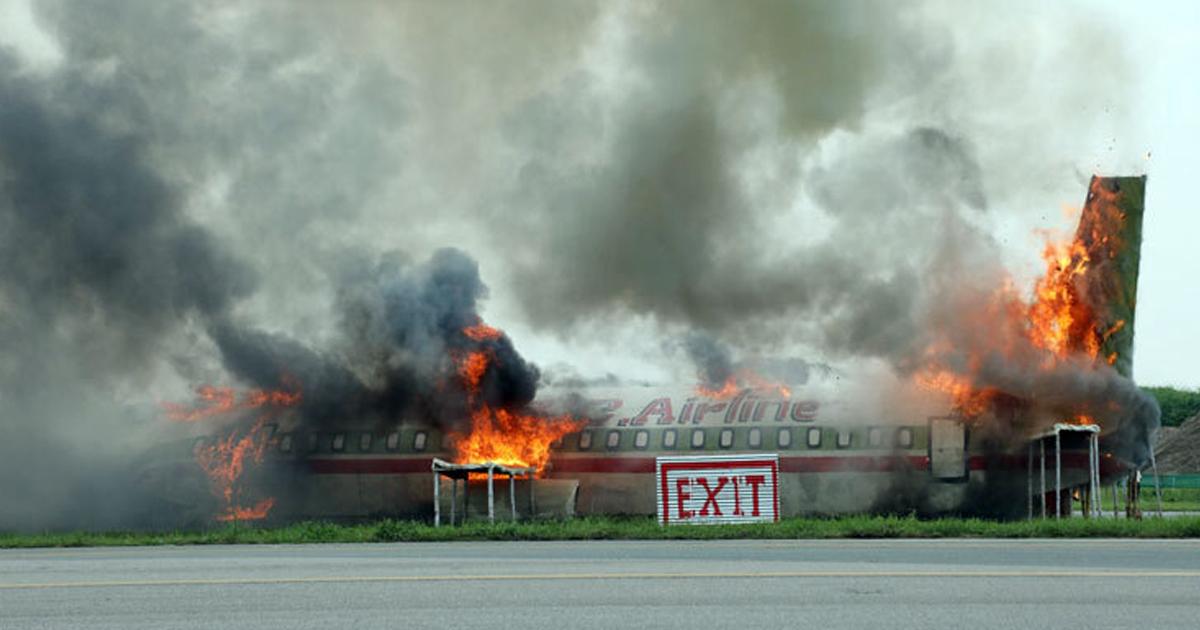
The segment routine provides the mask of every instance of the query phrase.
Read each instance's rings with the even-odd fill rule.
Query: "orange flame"
[[[458,373],[468,391],[473,393],[477,393],[482,379],[491,360],[486,352],[469,352],[460,362],[458,368]]]
[[[989,408],[993,399],[997,392],[991,388],[977,389],[967,377],[945,370],[915,374],[916,383],[922,388],[933,391],[941,391],[951,394],[956,410],[966,417],[976,417],[986,412]]]
[[[226,387],[219,388],[208,385],[202,385],[196,389],[197,400],[205,405],[192,408],[178,403],[165,402],[161,403],[169,419],[188,422],[211,416],[228,414],[235,411],[259,408],[265,406],[294,406],[301,401],[302,395],[299,391],[291,392],[254,389],[246,393],[239,402],[232,388]],[[291,379],[283,379],[290,385],[296,385]]]
[[[467,431],[451,432],[449,436],[456,462],[492,462],[515,467],[536,467],[541,473],[549,459],[550,445],[556,440],[585,426],[586,422],[575,420],[568,415],[553,417],[521,413],[503,408],[493,408],[479,399],[481,383],[494,358],[490,350],[482,349],[451,355],[457,363],[457,374],[467,393],[470,422]],[[499,338],[503,334],[501,330],[486,325],[481,321],[475,325],[463,329],[463,335],[476,341]]]
[[[481,320],[477,324],[467,327],[462,330],[463,334],[469,338],[476,341],[481,341],[487,339],[497,339],[504,333],[499,329],[485,325]]]
[[[275,502],[274,498],[261,499],[249,506],[241,505],[245,492],[238,481],[249,465],[261,463],[270,438],[265,428],[266,414],[262,414],[248,431],[242,432],[236,427],[214,441],[211,445],[198,444],[194,451],[196,462],[207,475],[213,494],[225,504],[216,518],[220,521],[265,519]],[[238,398],[231,388],[218,388],[206,385],[197,389],[197,398],[205,405],[194,409],[176,403],[163,403],[169,418],[189,422],[200,418],[227,414],[242,410],[269,407],[294,406],[302,401],[301,391],[290,392],[255,389]],[[290,384],[297,384],[288,378],[284,380]]]
[[[1009,276],[984,304],[974,304],[964,316],[971,325],[996,333],[987,335],[982,347],[960,348],[941,336],[929,345],[919,362],[920,369],[914,375],[917,386],[950,394],[958,411],[966,417],[977,417],[992,408],[999,392],[979,385],[975,379],[988,353],[996,353],[1010,359],[1018,352],[1032,353],[1034,359],[1032,369],[1049,370],[1082,356],[1094,364],[1114,364],[1118,357],[1115,352],[1100,358],[1101,349],[1108,338],[1123,328],[1125,321],[1119,321],[1105,330],[1093,306],[1085,297],[1090,272],[1100,263],[1116,257],[1123,245],[1118,238],[1125,218],[1111,198],[1116,194],[1094,184],[1089,193],[1100,197],[1092,212],[1084,213],[1074,237],[1062,242],[1048,242],[1043,252],[1046,271],[1035,283],[1031,300],[1026,302],[1015,289],[1015,284]],[[944,358],[956,352],[967,355],[967,360],[954,370]],[[1086,424],[1096,422],[1091,416],[1078,414],[1075,421]]]
[[[222,521],[245,520],[259,520],[265,518],[275,503],[275,498],[266,498],[256,503],[250,507],[230,506],[227,511],[217,516],[217,520]]]
[[[502,409],[495,409],[482,405],[472,411],[470,429],[464,433],[451,433],[450,438],[458,462],[492,462],[515,467],[535,467],[540,471],[544,470],[550,454],[550,445],[557,440],[584,427],[587,422],[574,420],[570,416],[546,417],[518,413]]]
[[[785,398],[791,398],[791,391],[786,385],[763,378],[747,369],[744,369],[732,375],[718,388],[711,388],[701,384],[697,385],[695,389],[698,394],[705,397],[717,399],[732,398],[745,388],[760,392],[774,392]]]

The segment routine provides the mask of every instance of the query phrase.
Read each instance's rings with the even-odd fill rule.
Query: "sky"
[[[1198,387],[1200,370],[1194,358],[1200,350],[1200,329],[1195,323],[1200,304],[1200,286],[1193,280],[1200,275],[1200,254],[1195,237],[1200,233],[1200,215],[1195,210],[1194,179],[1195,166],[1200,162],[1200,123],[1194,113],[1200,110],[1200,85],[1183,77],[1200,62],[1200,43],[1194,35],[1200,22],[1200,7],[1190,2],[1153,2],[1136,6],[1128,3],[1108,2],[1097,5],[1122,23],[1137,69],[1135,82],[1127,88],[1137,101],[1133,109],[1140,134],[1118,144],[1131,153],[1143,147],[1151,155],[1145,167],[1148,183],[1139,287],[1135,349],[1135,375],[1142,383]]]
[[[988,212],[966,217],[998,241],[1003,264],[1026,285],[1040,269],[1041,231],[1071,229],[1062,207],[1081,205],[1090,173],[1149,174],[1137,313],[1134,373],[1139,384],[1200,387],[1199,215],[1194,211],[1194,167],[1200,160],[1200,85],[1190,79],[1200,59],[1200,8],[1190,2],[1044,2],[1004,15],[981,4],[929,3],[901,19],[932,23],[941,44],[917,48],[900,36],[873,52],[830,38],[845,82],[798,62],[799,95],[775,92],[754,74],[773,42],[741,58],[716,48],[759,45],[716,29],[710,39],[652,41],[647,49],[625,48],[641,34],[626,24],[655,23],[630,3],[599,17],[583,10],[445,15],[414,10],[381,11],[377,21],[326,14],[320,3],[300,3],[295,10],[265,1],[262,15],[247,16],[217,2],[202,20],[207,37],[181,42],[218,55],[210,68],[152,36],[112,29],[72,51],[63,38],[79,37],[61,2],[0,0],[0,45],[17,52],[24,76],[51,76],[73,57],[112,47],[111,57],[93,56],[78,80],[101,83],[133,66],[153,77],[153,58],[163,55],[163,71],[197,78],[140,97],[150,111],[178,111],[177,129],[167,113],[153,119],[152,159],[185,191],[184,213],[254,262],[268,288],[240,299],[235,309],[248,320],[310,340],[333,339],[327,309],[331,273],[316,268],[350,250],[375,253],[397,248],[418,261],[438,246],[460,247],[476,258],[490,291],[482,314],[509,332],[527,359],[596,377],[611,373],[651,380],[687,379],[690,369],[668,340],[691,327],[707,329],[747,354],[781,352],[837,363],[855,331],[791,334],[790,330],[833,327],[829,320],[783,302],[761,305],[768,313],[752,332],[737,323],[747,312],[723,303],[763,299],[725,291],[751,284],[826,299],[826,288],[760,272],[799,222],[802,239],[837,233],[827,207],[886,177],[853,156],[891,150],[887,138],[932,125],[975,157]],[[703,192],[709,184],[695,173],[729,176],[705,161],[704,125],[688,126],[692,102],[721,111],[720,150],[737,152],[735,176],[745,198],[728,202],[773,208],[753,220],[754,236],[717,215],[725,186],[707,190],[697,222],[762,244],[754,264],[738,268],[739,249],[693,260],[686,241],[638,241],[656,225],[570,222],[570,206],[609,208],[608,190],[637,190],[638,168]],[[178,370],[184,349],[173,347],[168,357],[138,372],[169,389],[215,372],[202,362]],[[886,33],[887,20],[853,15],[811,35],[813,49],[778,43],[792,59],[820,53],[819,43],[849,18]],[[919,232],[876,232],[867,221],[856,232],[895,254]],[[238,133],[212,141],[214,111],[253,131],[238,148]],[[858,55],[912,55],[912,63],[863,72]],[[251,84],[257,65],[273,64],[269,78],[293,104],[275,108],[276,92]],[[710,279],[699,281],[651,272],[682,258]],[[218,36],[244,27],[264,18],[267,26],[233,46]],[[287,241],[252,237],[295,219],[297,226]],[[714,98],[693,96],[708,80],[736,86]],[[511,27],[522,36],[500,45],[478,36]],[[356,80],[329,79],[346,58],[355,63]],[[689,162],[687,173],[653,171],[662,160]],[[302,220],[266,208],[290,204],[306,207]],[[851,186],[837,177],[861,166],[865,179]],[[344,12],[372,15],[371,3],[348,3]],[[596,235],[594,248],[569,245],[579,235]],[[709,23],[699,18],[678,27],[704,33]],[[920,83],[929,67],[937,68],[936,82]],[[155,11],[151,17],[171,23],[170,11]],[[539,209],[526,215],[510,209],[521,204]],[[681,116],[652,113],[680,105]],[[689,219],[670,230],[690,235]],[[210,101],[211,110],[175,99]],[[828,96],[803,91],[815,81]],[[763,331],[781,331],[778,346]],[[334,171],[327,187],[312,183]]]

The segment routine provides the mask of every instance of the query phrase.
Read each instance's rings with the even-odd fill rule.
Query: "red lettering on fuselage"
[[[729,407],[724,419],[725,424],[734,422],[735,414],[739,406],[748,393],[748,390],[743,390],[736,395]]]
[[[782,421],[786,418],[789,401],[785,400],[764,400],[756,403],[753,415],[753,421],[759,422],[763,420],[767,406],[776,404],[775,421]]]
[[[810,422],[816,419],[816,415],[818,408],[818,403],[814,401],[798,401],[792,406],[791,413],[791,418],[798,422]]]
[[[615,425],[621,427],[634,426],[684,424],[703,424],[715,415],[721,416],[725,424],[752,422],[762,422],[772,415],[777,423],[789,418],[795,422],[810,423],[816,420],[819,405],[816,401],[758,398],[745,389],[727,402],[708,403],[702,399],[688,398],[683,402],[680,414],[675,415],[672,398],[661,397],[651,400],[636,416],[620,418]],[[600,425],[611,421],[623,404],[623,400],[615,398],[603,399],[593,399],[586,401],[589,417],[593,425]],[[537,401],[538,409],[547,409],[550,405],[545,401]]]
[[[655,399],[648,404],[640,413],[631,420],[630,424],[633,426],[641,426],[645,425],[651,416],[657,416],[656,424],[662,425],[674,423],[675,419],[670,398],[664,397]]]
[[[714,404],[702,403],[698,403],[695,411],[693,423],[696,424],[701,424],[706,414],[711,413],[719,413],[725,409],[728,403],[718,403]]]

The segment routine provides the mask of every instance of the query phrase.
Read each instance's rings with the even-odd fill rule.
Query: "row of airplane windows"
[[[835,448],[846,449],[855,446],[855,432],[849,429],[828,430],[817,427],[802,429],[782,427],[775,430],[773,448],[792,449],[794,431],[802,431],[808,449],[822,448],[827,433],[831,433]],[[603,434],[603,449],[611,451],[620,450],[629,431],[612,429],[606,431],[589,429],[579,433],[577,439],[572,439],[572,450],[587,451],[597,449],[598,437]],[[680,431],[689,432],[686,441],[691,449],[699,450],[707,448],[710,431],[703,428],[683,429],[668,428],[661,431],[658,446],[665,450],[676,450],[679,446]],[[411,441],[405,450],[418,453],[427,451],[431,445],[428,431],[418,430],[411,433]],[[900,448],[913,448],[914,434],[912,427],[901,427],[895,431],[891,445]],[[764,429],[754,427],[745,432],[745,449],[764,449]],[[345,452],[347,448],[347,432],[337,432],[325,435],[328,441],[325,445],[331,452]],[[636,450],[649,450],[651,443],[651,431],[644,429],[632,431],[632,448]],[[872,426],[866,433],[866,448],[884,448],[884,429]],[[732,449],[735,445],[735,431],[731,428],[722,428],[716,438],[716,446],[721,449]],[[375,444],[375,435],[369,431],[357,434],[357,452],[371,452]],[[401,450],[401,432],[393,431],[384,436],[383,445],[386,451],[397,452]],[[296,447],[293,433],[285,433],[279,437],[278,448],[281,453],[292,453]],[[305,435],[307,451],[311,453],[322,449],[322,434],[313,432]],[[446,450],[449,445],[443,436],[441,449]],[[562,449],[562,440],[554,444],[555,449]]]
[[[425,431],[417,431],[413,433],[409,450],[416,452],[425,452],[429,446],[429,434]],[[329,449],[334,452],[344,452],[346,448],[346,440],[347,434],[343,432],[336,432],[329,436]],[[387,434],[384,439],[384,446],[387,451],[395,452],[400,450],[401,433],[396,430]],[[374,434],[370,432],[360,432],[358,436],[357,451],[362,452],[370,452],[373,446]],[[278,447],[281,453],[290,453],[294,450],[293,434],[287,433],[281,436],[278,442]],[[320,450],[320,433],[307,433],[307,451],[311,453]],[[441,448],[445,449],[448,445],[444,443]]]
[[[826,431],[819,427],[810,427],[805,430],[805,443],[809,449],[821,449]],[[688,441],[691,449],[706,449],[709,432],[701,428],[692,429]],[[894,445],[900,448],[911,448],[914,443],[913,430],[907,426],[896,431]],[[678,447],[679,435],[675,428],[662,431],[660,445],[663,450],[673,450]],[[840,449],[851,448],[854,444],[854,432],[848,429],[842,429],[835,432],[835,446]],[[753,449],[763,449],[763,429],[755,427],[746,432],[746,447]],[[793,443],[793,428],[778,428],[774,441],[778,448],[791,448]],[[609,430],[604,438],[604,450],[619,450],[625,431]],[[736,443],[734,429],[726,428],[719,432],[717,446],[722,449],[732,449]],[[884,447],[883,430],[879,427],[873,427],[867,430],[867,446],[877,448]],[[650,448],[650,433],[646,430],[639,430],[634,433],[633,449],[646,450]],[[586,430],[579,434],[578,449],[582,451],[592,450],[595,444],[594,431]]]

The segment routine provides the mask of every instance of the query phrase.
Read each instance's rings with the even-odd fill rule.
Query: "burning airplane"
[[[1045,246],[1045,272],[1028,298],[1010,280],[980,292],[959,292],[943,312],[933,312],[921,350],[898,369],[899,393],[836,378],[797,382],[730,366],[704,371],[698,385],[682,387],[550,388],[535,399],[538,369],[522,360],[503,331],[483,323],[474,306],[483,289],[472,261],[454,250],[442,250],[424,267],[406,270],[383,264],[346,289],[345,319],[371,362],[347,367],[306,348],[264,333],[219,327],[212,333],[232,373],[262,387],[240,396],[228,389],[200,388],[196,406],[166,405],[168,417],[204,429],[196,429],[190,456],[158,464],[160,473],[183,477],[204,471],[218,519],[356,519],[385,516],[428,518],[433,514],[432,460],[537,468],[539,477],[507,499],[548,516],[571,514],[649,514],[655,512],[654,460],[661,455],[770,452],[779,454],[782,511],[785,515],[878,512],[952,513],[1010,517],[1065,502],[1068,491],[1111,485],[1146,462],[1158,425],[1158,407],[1130,378],[1145,177],[1093,177],[1074,237]],[[1047,487],[1044,449],[1047,430],[1059,438],[1054,481]],[[1062,427],[1098,426],[1099,442],[1077,439]],[[1034,484],[1035,443],[1040,450],[1040,484]]]

